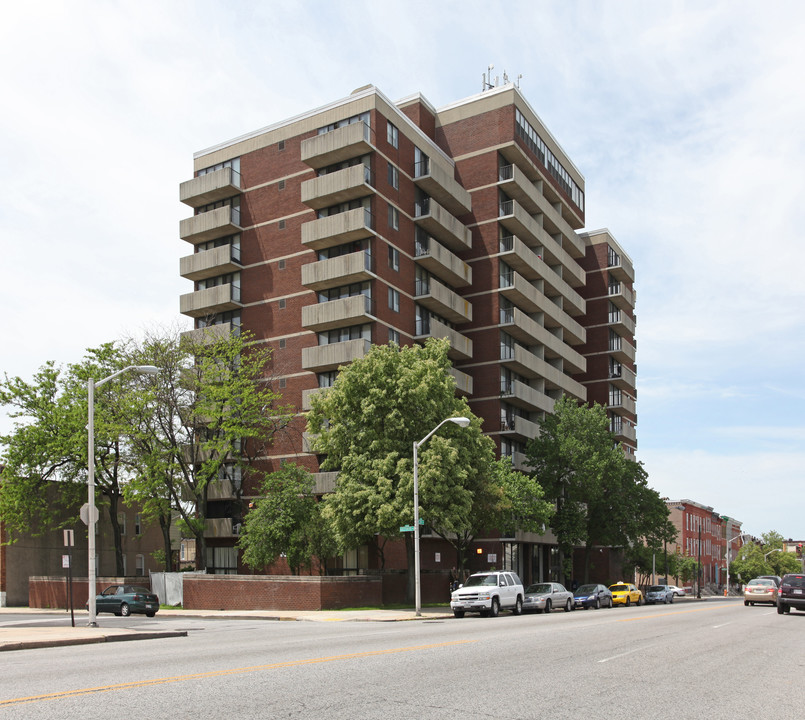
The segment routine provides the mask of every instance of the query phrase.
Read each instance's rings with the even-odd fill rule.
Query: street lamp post
[[[697,565],[697,599],[701,599],[701,577],[702,573],[701,562],[701,525],[699,525],[698,534],[698,539],[697,552],[698,556]]]
[[[775,552],[782,552],[782,549],[778,548],[779,549],[774,549],[764,554],[764,561],[765,561],[767,557],[771,554]]]
[[[442,421],[429,433],[421,440],[413,443],[413,475],[414,529],[415,599],[415,616],[421,616],[421,594],[420,571],[420,542],[419,509],[418,468],[418,449],[440,428],[446,423],[451,422],[462,427],[467,427],[471,421],[465,417],[451,417]]]
[[[88,477],[87,481],[88,489],[88,508],[87,515],[88,537],[88,608],[89,612],[88,627],[97,627],[96,616],[96,574],[95,563],[96,547],[95,528],[97,520],[97,509],[95,505],[95,473],[94,450],[94,389],[126,372],[131,371],[143,374],[155,374],[159,372],[159,368],[152,366],[128,366],[97,382],[91,377],[87,380],[88,396]]]
[[[737,539],[742,538],[745,533],[742,533],[732,538],[727,541],[726,548],[726,595],[729,596],[729,588],[730,574],[729,570],[730,562],[730,551],[731,543]]]

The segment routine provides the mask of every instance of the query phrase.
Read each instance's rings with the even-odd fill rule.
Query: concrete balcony
[[[306,412],[312,410],[312,398],[317,395],[325,391],[328,388],[323,388],[315,387],[317,388],[307,389],[302,391],[302,410]]]
[[[584,256],[585,250],[584,242],[576,233],[562,216],[551,201],[542,194],[540,187],[544,187],[544,182],[539,179],[535,185],[517,165],[513,164],[499,168],[499,185],[506,194],[519,202],[532,215],[540,213],[544,215],[543,226],[548,225],[554,234],[561,234],[563,239],[562,246],[575,258],[580,258]]]
[[[208,500],[220,500],[235,499],[237,496],[233,484],[230,479],[223,479],[211,481],[207,486]]]
[[[624,282],[628,281],[633,283],[635,279],[635,274],[632,262],[622,254],[620,254],[615,261],[615,264],[607,266],[607,270],[610,277],[619,281]]]
[[[240,209],[228,206],[224,206],[180,221],[180,238],[193,244],[197,244],[239,233],[243,230],[240,224]]]
[[[322,372],[335,369],[365,356],[369,351],[371,344],[369,340],[361,339],[356,339],[339,343],[303,348],[302,353],[302,368],[309,371]]]
[[[240,291],[239,285],[231,284],[225,284],[185,294],[180,296],[180,313],[192,317],[203,317],[241,308]]]
[[[371,322],[375,320],[373,300],[361,294],[353,296],[306,306],[302,308],[302,327],[317,332]]]
[[[356,122],[336,129],[332,131],[306,139],[301,144],[301,160],[311,167],[317,169],[338,163],[371,152],[374,148],[371,143],[372,134],[369,126],[362,122]]]
[[[473,377],[454,368],[450,368],[448,372],[454,379],[456,383],[456,391],[460,394],[471,395],[473,391]]]
[[[531,439],[539,436],[539,425],[520,416],[516,416],[507,422],[501,422],[501,432],[508,434],[512,433],[524,439]]]
[[[624,284],[619,282],[609,286],[608,291],[608,297],[616,306],[622,310],[633,310],[635,306],[635,293]]]
[[[635,347],[624,338],[617,336],[618,341],[614,343],[610,342],[608,351],[610,355],[620,362],[625,363],[634,364],[636,357]]]
[[[304,286],[317,291],[370,280],[374,277],[373,272],[374,266],[372,256],[366,252],[360,251],[303,265],[301,269],[301,281]]]
[[[586,332],[584,328],[560,307],[517,272],[513,272],[508,280],[510,284],[500,287],[500,293],[516,305],[528,313],[543,313],[545,327],[562,327],[566,340],[573,344],[582,344],[586,338]]]
[[[241,190],[241,175],[230,167],[226,167],[215,171],[201,175],[180,184],[180,202],[195,208],[205,206],[239,194]]]
[[[633,337],[636,329],[636,321],[622,310],[620,310],[616,313],[610,312],[608,318],[608,325],[617,332],[617,333],[626,337]]]
[[[333,471],[331,472],[321,472],[313,474],[315,482],[313,490],[314,494],[321,495],[331,493],[335,491],[336,484],[338,475],[339,475],[338,471]]]
[[[619,428],[615,429],[613,433],[617,442],[626,442],[632,444],[636,443],[636,430],[634,426],[625,421],[621,423]]]
[[[464,287],[472,284],[472,270],[470,265],[461,260],[453,253],[432,238],[428,238],[427,248],[420,247],[419,242],[417,244],[415,261],[435,276],[454,287]]]
[[[461,186],[459,182],[454,179],[454,167],[450,165],[443,166],[433,158],[429,158],[425,167],[415,167],[415,173],[414,182],[429,196],[437,201],[450,212],[457,215],[461,215],[471,210],[471,194]]]
[[[471,340],[457,331],[433,318],[429,318],[430,332],[424,335],[418,336],[414,339],[423,342],[429,337],[440,338],[448,338],[450,345],[450,349],[448,354],[451,360],[468,360],[472,358],[473,352],[473,344]]]
[[[463,323],[472,321],[472,304],[451,290],[434,278],[430,278],[426,288],[421,287],[417,288],[415,298],[418,303],[452,323]]]
[[[374,223],[371,211],[367,208],[356,208],[351,210],[305,223],[301,226],[301,243],[314,250],[319,250],[356,240],[360,240],[374,235]]]
[[[301,183],[301,201],[312,208],[318,209],[365,197],[375,192],[372,174],[369,167],[360,164],[308,180]]]
[[[550,267],[562,265],[562,278],[573,287],[579,287],[584,285],[586,281],[585,273],[579,264],[542,226],[537,220],[533,217],[515,200],[509,200],[500,203],[498,220],[511,234],[518,237],[530,247],[538,246],[542,249],[538,254]]]
[[[526,453],[514,452],[511,457],[513,469],[523,472],[529,472],[533,470],[533,468],[529,463],[525,454]]]
[[[220,339],[227,337],[234,331],[239,332],[239,326],[233,326],[231,322],[227,322],[199,328],[181,333],[181,338],[186,340],[194,344],[210,344],[216,342]]]
[[[501,399],[504,399],[512,405],[523,408],[529,411],[541,411],[552,414],[555,400],[540,391],[514,379],[509,386],[501,390]]]
[[[558,389],[581,400],[586,402],[587,395],[586,388],[563,372],[537,356],[522,346],[516,344],[507,357],[501,357],[501,364],[513,370],[518,374],[528,379],[535,379],[540,378],[544,380],[546,389]]]
[[[621,392],[620,400],[615,403],[608,403],[608,408],[617,414],[635,416],[636,414],[636,403],[635,399]]]
[[[566,369],[570,372],[579,373],[586,372],[586,358],[550,331],[528,316],[528,314],[518,308],[513,308],[509,310],[501,310],[500,327],[525,346],[542,345],[545,349],[545,357],[562,358]]]
[[[444,245],[455,252],[460,252],[471,249],[472,239],[470,230],[459,221],[437,202],[433,198],[429,198],[425,204],[417,208],[419,213],[414,219],[417,224],[430,235],[437,239]]]
[[[180,276],[195,281],[239,271],[241,266],[239,249],[228,244],[220,247],[196,253],[180,258]]]
[[[548,207],[553,207],[559,204],[563,209],[562,213],[556,213],[558,221],[568,228],[568,233],[585,227],[584,213],[578,209],[562,194],[556,189],[550,176],[546,169],[537,165],[518,141],[513,141],[498,148],[499,152],[512,164],[517,166],[540,193],[545,200]]]
[[[234,531],[234,524],[232,518],[206,518],[204,522],[204,538],[230,538],[238,536]]]
[[[609,382],[624,390],[634,393],[636,386],[636,373],[632,370],[624,366],[622,366],[618,372],[609,374]]]

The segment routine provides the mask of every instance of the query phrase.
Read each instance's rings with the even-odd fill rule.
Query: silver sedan
[[[523,612],[549,612],[556,608],[562,608],[569,613],[574,607],[573,594],[565,588],[562,584],[553,582],[543,582],[530,585],[525,589],[523,604]]]

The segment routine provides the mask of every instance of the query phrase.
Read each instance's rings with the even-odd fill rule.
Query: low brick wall
[[[220,610],[316,610],[363,606],[378,606],[382,604],[382,582],[380,578],[365,576],[335,577],[325,576],[280,576],[187,574],[183,579],[183,607],[187,609]]]
[[[55,609],[69,609],[68,596],[68,583],[66,577],[38,576],[30,576],[28,586],[28,607],[32,608]],[[110,585],[115,584],[131,584],[145,587],[150,589],[150,578],[141,576],[123,578],[113,577],[96,578],[96,595]],[[73,609],[82,609],[86,606],[88,598],[88,577],[79,577],[72,580],[73,604]]]

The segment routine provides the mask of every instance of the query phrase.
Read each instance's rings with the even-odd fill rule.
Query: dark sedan
[[[153,617],[159,609],[159,597],[146,588],[134,585],[113,585],[106,588],[100,595],[96,596],[96,613],[113,613],[119,616],[128,616],[133,613],[144,614],[148,617]]]
[[[612,594],[608,588],[600,584],[586,584],[579,587],[574,593],[574,604],[576,609],[581,608],[587,609],[592,608],[609,607],[613,607]]]

